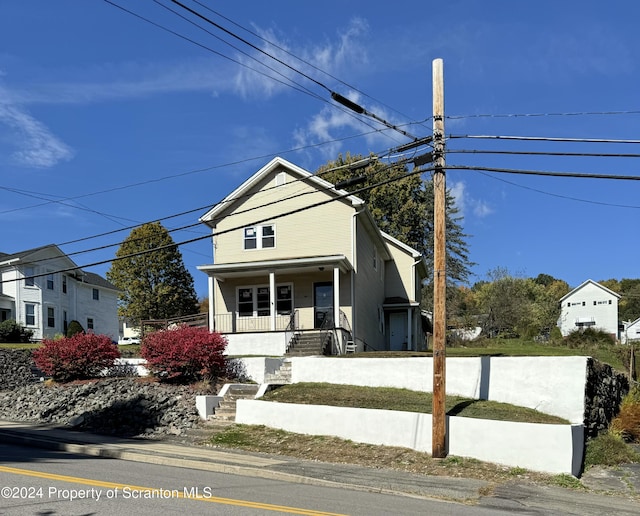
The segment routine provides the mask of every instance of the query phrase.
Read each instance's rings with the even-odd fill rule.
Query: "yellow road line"
[[[130,491],[136,491],[149,494],[167,492],[171,492],[171,497],[228,505],[232,505],[265,510],[312,516],[345,516],[336,513],[322,512],[299,508],[239,500],[234,499],[210,496],[189,496],[184,494],[184,491],[161,488],[144,487],[84,478],[42,472],[10,467],[4,466],[0,466],[0,472],[66,482],[76,483],[96,487],[101,487],[109,489],[126,489]]]

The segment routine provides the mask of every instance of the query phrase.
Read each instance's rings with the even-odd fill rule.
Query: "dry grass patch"
[[[432,405],[432,393],[427,393],[395,388],[375,388],[347,385],[316,383],[297,383],[284,386],[269,392],[262,399],[267,401],[302,404],[327,405],[334,406],[392,410],[423,413],[431,413]],[[458,396],[446,396],[446,406],[447,415],[486,419],[533,423],[560,424],[570,424],[566,419],[542,413],[532,409],[491,401],[470,399]]]

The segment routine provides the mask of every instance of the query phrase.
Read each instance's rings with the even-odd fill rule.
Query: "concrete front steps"
[[[266,373],[264,377],[264,383],[269,384],[290,384],[292,377],[291,362],[285,360],[279,368],[272,373]]]
[[[287,351],[285,356],[312,356],[323,355],[323,346],[321,340],[321,335],[319,331],[315,331],[311,332],[302,332],[298,334],[295,342]]]
[[[231,424],[235,421],[236,409],[236,403],[238,399],[254,399],[260,386],[256,384],[228,384],[225,389],[220,393],[222,397],[219,401],[219,405],[214,410],[214,414],[211,419],[216,423],[227,422]]]

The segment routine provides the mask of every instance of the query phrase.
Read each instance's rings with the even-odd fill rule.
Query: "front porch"
[[[235,264],[210,265],[198,267],[209,275],[209,326],[211,330],[224,334],[229,342],[227,354],[237,356],[243,355],[283,356],[298,342],[303,334],[316,334],[318,341],[318,354],[343,354],[352,338],[350,322],[352,315],[352,276],[351,265],[343,255]]]

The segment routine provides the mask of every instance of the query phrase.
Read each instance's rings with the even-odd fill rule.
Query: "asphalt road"
[[[0,515],[42,515],[133,514],[157,516],[161,514],[221,514],[228,515],[293,514],[408,515],[426,514],[483,516],[512,513],[511,508],[503,510],[496,507],[477,507],[430,499],[375,493],[359,490],[323,487],[174,467],[92,457],[11,445],[0,445]]]

